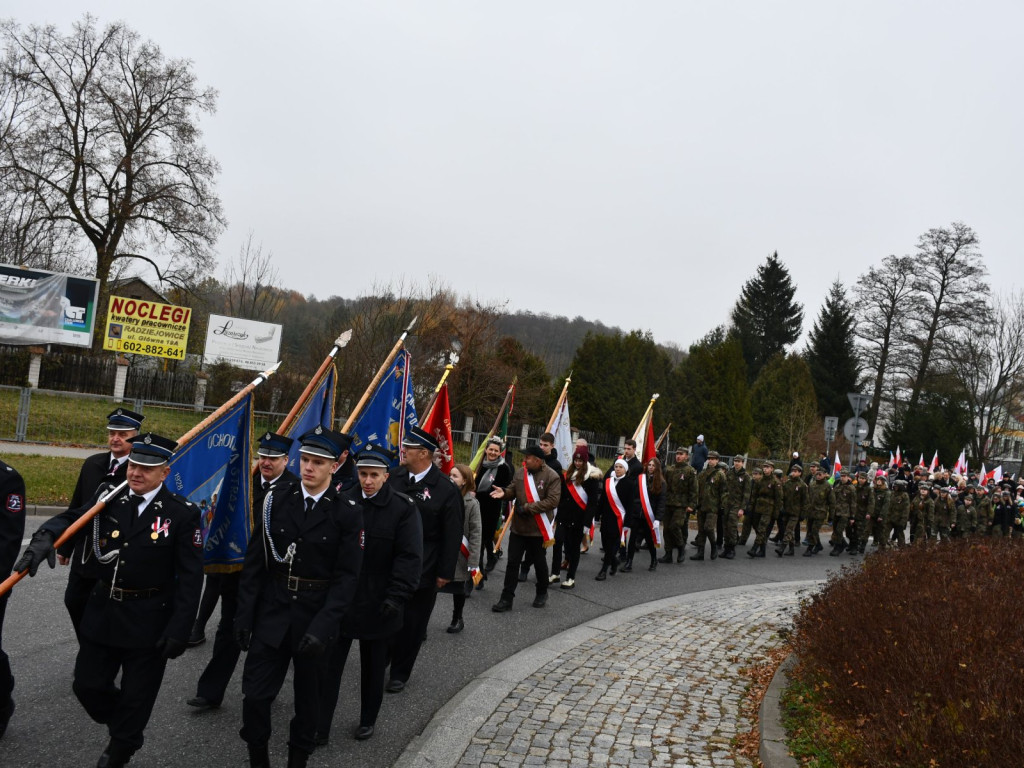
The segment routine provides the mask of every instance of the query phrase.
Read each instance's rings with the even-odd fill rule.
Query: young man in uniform
[[[322,655],[338,635],[340,619],[353,603],[364,550],[362,508],[331,486],[332,474],[337,470],[346,437],[321,426],[300,437],[300,482],[282,482],[268,492],[257,521],[257,532],[247,550],[241,578],[235,628],[236,640],[241,649],[248,651],[243,674],[242,738],[247,743],[251,768],[268,768],[272,705],[283,684],[290,665],[293,669],[294,715],[290,724],[288,765],[292,768],[304,768],[315,747]]]
[[[0,460],[0,573],[9,574],[19,551],[24,532],[25,522],[25,498],[26,494],[24,481],[15,469]],[[12,695],[14,680],[7,654],[3,651],[2,638],[4,618],[7,601],[10,594],[9,592],[0,598],[0,738],[2,738],[15,707]]]

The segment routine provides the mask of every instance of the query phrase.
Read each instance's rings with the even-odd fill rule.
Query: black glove
[[[379,612],[382,618],[388,619],[401,611],[401,606],[392,600],[388,599],[383,602],[380,608]]]
[[[325,645],[320,639],[313,635],[306,633],[300,640],[296,649],[296,654],[300,656],[311,658],[316,658],[323,654],[326,649]]]
[[[235,642],[242,651],[248,651],[250,645],[251,635],[251,630],[240,628],[236,628],[234,634]]]
[[[44,559],[48,562],[50,569],[54,568],[56,563],[56,552],[53,546],[54,539],[53,534],[47,531],[37,530],[33,535],[30,542],[25,551],[15,564],[13,570],[19,572],[28,570],[29,576],[34,577]]]
[[[186,642],[173,638],[166,637],[160,639],[157,643],[156,648],[160,653],[162,658],[166,660],[178,658],[184,653],[187,647]]]

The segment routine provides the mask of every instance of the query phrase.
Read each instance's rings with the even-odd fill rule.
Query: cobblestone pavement
[[[717,590],[658,601],[647,614],[628,609],[635,615],[616,624],[591,622],[589,636],[577,643],[566,637],[565,648],[514,684],[477,729],[455,764],[460,768],[509,768],[534,765],[552,768],[586,768],[590,766],[750,766],[749,759],[732,756],[731,739],[753,725],[738,709],[748,682],[739,669],[763,658],[763,652],[778,642],[777,630],[788,626],[800,598],[814,589],[814,583],[804,582]],[[477,693],[469,694],[480,705],[485,704]],[[584,628],[562,633],[570,636]]]

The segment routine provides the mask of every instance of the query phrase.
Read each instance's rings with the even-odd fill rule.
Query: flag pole
[[[198,434],[277,371],[281,364],[280,361],[269,369],[260,373],[254,380],[198,424],[178,439],[178,450],[189,442]],[[65,531],[53,544],[54,551],[70,540],[105,507],[108,501],[118,495],[129,483],[125,480],[99,498],[95,504],[68,527]],[[0,584],[0,598],[7,593],[28,573],[28,569],[12,574]]]
[[[567,390],[571,380],[572,370],[566,378],[561,392],[557,400],[553,411],[548,423],[545,431],[552,432],[563,404],[567,396]]]
[[[659,449],[662,443],[669,433],[670,428],[672,424],[669,422],[662,434],[657,438],[655,445],[655,449]]]
[[[363,408],[375,390],[382,377],[401,349],[405,340],[418,320],[418,316],[415,316],[400,336],[387,357],[380,367],[357,404],[347,419],[341,431],[347,433],[358,417]]]
[[[483,442],[484,444],[494,436],[500,424],[501,418],[513,394],[514,388],[517,382],[517,376],[514,376],[506,395],[499,410],[495,421],[490,430],[485,437]]]
[[[304,389],[302,393],[283,420],[277,430],[278,434],[283,434],[291,425],[332,363],[338,352],[347,345],[352,335],[352,329],[348,329],[334,340],[334,345]]]
[[[445,366],[444,372],[440,380],[434,389],[434,395],[423,416],[420,420],[421,424],[428,421],[436,404],[440,392],[452,370],[454,369],[454,365],[450,363]]]
[[[651,398],[650,402],[634,433],[633,439],[637,441],[641,437],[640,433],[646,424],[652,412],[655,402],[661,396],[657,393],[654,393]]]

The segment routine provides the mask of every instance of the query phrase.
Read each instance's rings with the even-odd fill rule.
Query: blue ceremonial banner
[[[170,473],[165,483],[170,490],[185,497],[200,508],[204,560],[207,572],[229,572],[241,569],[252,530],[251,501],[251,452],[252,397],[250,393],[212,423],[174,455],[169,463]]]
[[[298,438],[319,426],[333,429],[336,382],[336,366],[332,363],[288,428],[283,434],[295,439],[289,454],[288,469],[298,476],[300,472]]]
[[[351,430],[353,438],[352,453],[358,452],[367,442],[383,446],[399,455],[402,438],[407,428],[418,425],[413,397],[411,375],[411,357],[405,349],[396,358],[387,374],[383,378],[366,407]]]

